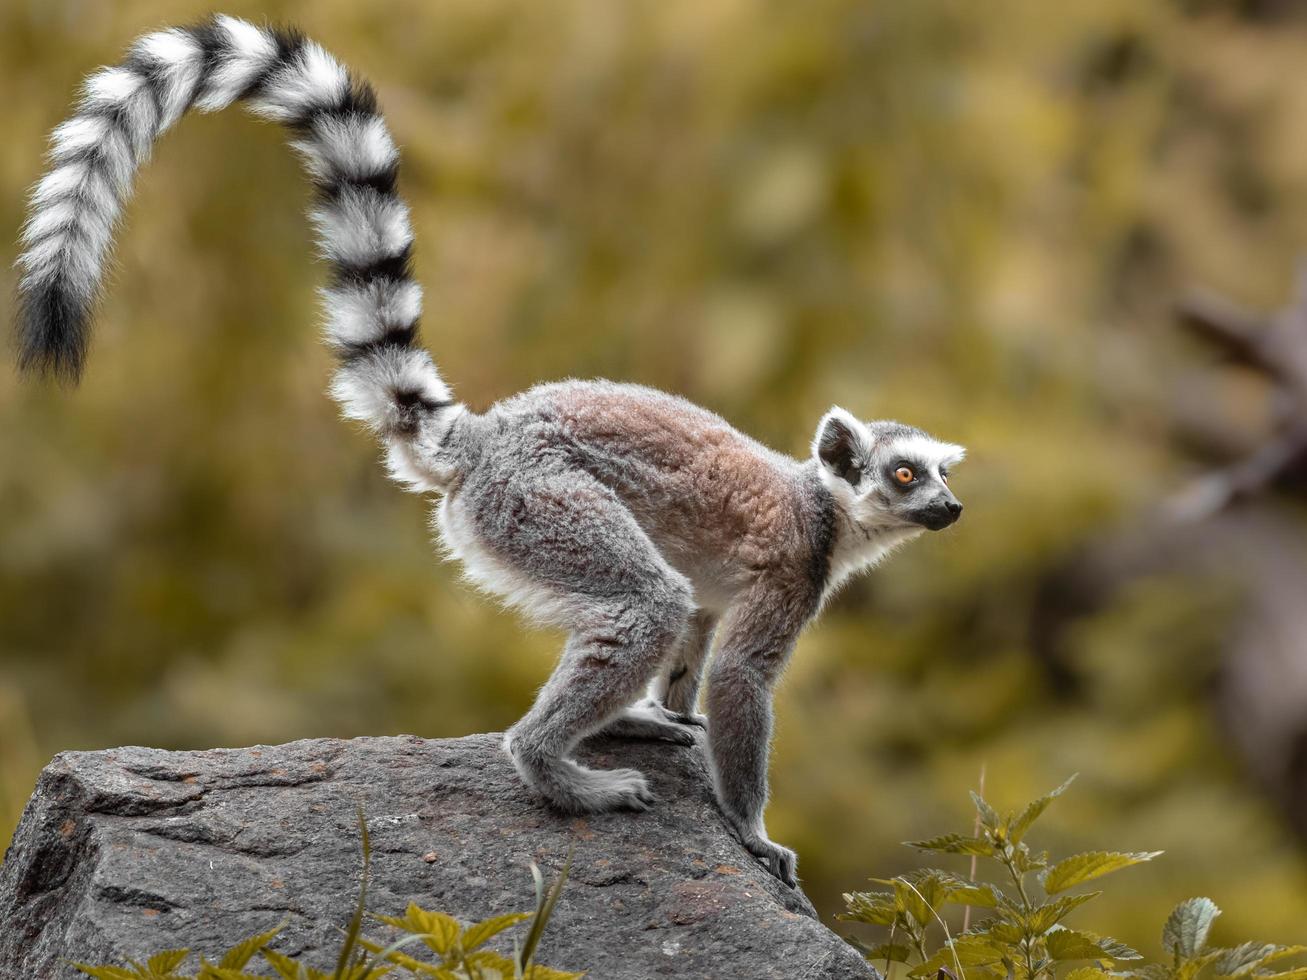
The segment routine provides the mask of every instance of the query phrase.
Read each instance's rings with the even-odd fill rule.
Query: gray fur
[[[947,469],[963,452],[900,423],[863,421],[834,408],[818,424],[810,458],[801,461],[769,450],[702,408],[652,389],[599,381],[542,385],[476,413],[453,401],[429,354],[414,343],[422,292],[407,270],[412,235],[407,208],[393,187],[398,154],[368,89],[314,43],[221,16],[201,28],[162,31],[137,42],[126,64],[91,76],[75,117],[54,132],[51,173],[37,185],[24,234],[22,360],[29,365],[76,374],[84,352],[86,320],[119,211],[155,139],[192,106],[213,111],[244,98],[259,115],[291,125],[307,170],[322,192],[312,214],[321,253],[333,266],[333,283],[325,289],[326,339],[342,360],[331,389],[346,416],[366,423],[385,444],[390,475],[410,490],[441,494],[435,520],[444,546],[475,582],[529,616],[570,632],[559,663],[529,712],[506,734],[505,745],[522,779],[558,810],[575,813],[651,806],[654,797],[640,772],[587,770],[570,757],[579,740],[598,732],[694,744],[703,725],[720,807],[734,833],[776,876],[795,883],[796,855],[769,840],[764,826],[773,691],[802,630],[843,581],[924,530],[952,524],[961,508],[947,486]],[[696,712],[705,672],[707,717]]]

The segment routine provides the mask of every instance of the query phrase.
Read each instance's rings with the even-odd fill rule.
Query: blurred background
[[[847,891],[918,862],[898,841],[970,826],[968,793],[986,767],[986,796],[1009,809],[1081,772],[1034,840],[1053,849],[1166,849],[1166,857],[1114,880],[1084,924],[1157,953],[1160,924],[1176,900],[1208,894],[1225,910],[1216,939],[1307,940],[1307,520],[1302,433],[1307,373],[1307,308],[1295,309],[1297,262],[1307,250],[1307,12],[1296,2],[860,0],[408,0],[379,4],[229,0],[231,14],[295,22],[375,83],[403,155],[402,188],[414,209],[427,341],[462,398],[480,407],[542,379],[607,375],[684,393],[778,449],[803,455],[818,417],[834,402],[866,417],[898,417],[971,448],[953,483],[968,514],[847,589],[803,639],[780,693],[769,829],[799,851],[806,888],[828,918]],[[84,384],[74,392],[26,384],[0,370],[0,847],[7,839],[40,769],[56,751],[133,743],[186,748],[405,731],[435,738],[504,728],[527,708],[562,638],[520,628],[432,552],[425,502],[385,482],[372,441],[338,421],[323,391],[331,365],[318,341],[306,186],[278,130],[235,112],[188,120],[162,143],[130,210]],[[4,146],[0,151],[0,294],[9,305],[24,196],[80,79],[144,31],[206,14],[208,0],[2,0],[0,14]]]

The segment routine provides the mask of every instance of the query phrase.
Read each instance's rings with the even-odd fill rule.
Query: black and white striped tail
[[[265,29],[224,15],[199,26],[159,31],[136,40],[123,64],[99,70],[87,79],[75,114],[52,133],[50,170],[34,188],[22,240],[19,321],[20,366],[76,381],[85,362],[90,322],[114,228],[137,168],[147,160],[154,142],[191,107],[213,112],[241,100],[256,114],[286,125],[319,193],[311,214],[321,255],[331,264],[331,283],[322,291],[326,315],[325,334],[342,361],[331,388],[345,415],[365,422],[393,443],[416,436],[426,420],[453,403],[428,353],[414,344],[423,297],[409,270],[413,236],[407,207],[396,192],[398,154],[368,84],[352,77],[329,53],[296,33]]]

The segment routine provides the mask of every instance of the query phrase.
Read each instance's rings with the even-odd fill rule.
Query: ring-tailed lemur
[[[535,618],[571,631],[559,663],[531,709],[506,735],[505,746],[523,779],[556,808],[572,812],[647,808],[654,798],[640,772],[585,769],[569,757],[581,737],[603,730],[694,745],[693,725],[704,725],[719,804],[735,836],[775,874],[794,885],[795,855],[769,840],[764,829],[772,691],[800,631],[842,581],[925,529],[953,524],[962,508],[947,486],[947,469],[964,451],[897,422],[862,422],[837,407],[821,419],[806,462],[770,451],[709,412],[671,395],[632,385],[573,381],[542,385],[476,413],[454,400],[426,351],[414,345],[422,294],[410,271],[411,230],[407,208],[396,192],[398,154],[369,89],[319,46],[299,36],[220,16],[201,26],[160,31],[135,41],[125,62],[89,76],[75,115],[53,132],[50,170],[33,190],[20,261],[20,362],[25,368],[77,379],[85,358],[89,320],[116,219],[152,143],[189,108],[213,111],[243,100],[256,114],[286,124],[319,192],[311,217],[332,277],[324,291],[326,337],[341,359],[331,390],[347,417],[365,422],[384,442],[390,474],[412,491],[440,493],[437,521],[445,543],[473,580]],[[721,634],[708,676],[707,719],[694,713],[713,634]]]

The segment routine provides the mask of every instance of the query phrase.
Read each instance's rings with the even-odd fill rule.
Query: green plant
[[[1306,952],[1307,947],[1251,943],[1232,948],[1207,948],[1207,935],[1219,909],[1207,898],[1192,899],[1178,906],[1166,924],[1162,942],[1174,958],[1169,964],[1143,963],[1143,954],[1116,940],[1063,924],[1072,913],[1102,894],[1098,891],[1066,893],[1102,876],[1158,857],[1162,852],[1092,851],[1053,861],[1047,852],[1033,852],[1025,839],[1033,824],[1071,784],[1074,778],[1019,810],[1001,816],[979,793],[971,793],[978,817],[970,834],[948,834],[907,845],[927,852],[971,857],[971,874],[967,880],[949,871],[927,868],[889,879],[871,879],[886,889],[844,894],[847,911],[838,917],[889,929],[887,940],[872,947],[851,939],[871,962],[883,962],[887,976],[900,963],[912,979],[947,974],[967,980],[1105,980],[1110,977],[1138,980],[1194,980],[1205,971],[1213,978],[1248,980],[1307,980],[1307,966],[1276,971],[1271,965]],[[942,913],[949,904],[987,911],[987,917],[954,936]],[[976,859],[986,859],[999,870],[1000,884],[976,880]]]
[[[413,974],[446,980],[574,980],[583,975],[555,970],[532,962],[536,947],[560,894],[570,868],[570,853],[559,878],[548,888],[538,867],[532,862],[531,869],[535,883],[537,903],[535,913],[512,913],[499,916],[465,927],[454,918],[441,912],[429,912],[411,903],[403,917],[375,916],[381,921],[405,933],[405,937],[385,948],[369,940],[360,940],[360,945],[381,959]],[[504,930],[528,919],[533,920],[525,942],[516,949],[512,960],[483,946],[487,941]],[[420,940],[441,959],[438,963],[423,961],[399,951],[401,947]]]
[[[465,926],[452,916],[410,904],[403,917],[373,915],[375,919],[404,933],[403,937],[385,947],[362,937],[363,922],[367,914],[367,889],[372,846],[361,808],[359,818],[363,866],[357,903],[347,928],[332,972],[321,971],[267,947],[282,927],[245,939],[228,950],[216,964],[201,956],[198,972],[187,974],[178,972],[191,953],[189,949],[168,950],[153,955],[144,963],[130,960],[128,966],[72,964],[79,971],[98,980],[332,980],[374,980],[387,975],[405,975],[450,980],[579,980],[585,974],[560,971],[532,962],[538,942],[558,900],[570,869],[571,853],[557,879],[548,888],[535,862],[530,865],[536,892],[535,911],[502,915]],[[532,920],[525,942],[516,947],[513,958],[483,947],[498,934],[526,920]],[[422,942],[441,959],[437,963],[401,953],[403,947]],[[248,972],[246,967],[259,954],[277,976]]]
[[[1194,980],[1201,975],[1217,978],[1238,978],[1242,980],[1307,980],[1307,964],[1280,970],[1276,963],[1307,954],[1307,945],[1282,946],[1268,943],[1246,942],[1231,948],[1207,947],[1207,940],[1212,924],[1221,911],[1209,898],[1194,898],[1181,903],[1170,915],[1162,931],[1162,945],[1172,956],[1171,962],[1146,965],[1129,973],[1136,980]]]

